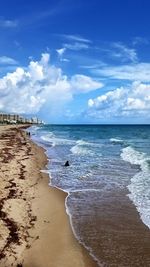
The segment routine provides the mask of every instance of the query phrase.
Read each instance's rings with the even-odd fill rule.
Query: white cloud
[[[69,62],[70,60],[66,58],[63,57],[65,52],[68,50],[76,51],[85,50],[86,50],[90,48],[90,46],[86,39],[85,40],[81,38],[72,36],[68,36],[70,37],[66,39],[68,39],[74,42],[68,43],[64,43],[62,48],[56,50],[57,53],[60,60],[61,61]]]
[[[134,38],[133,39],[132,43],[134,46],[143,44],[145,45],[148,45],[149,44],[149,40],[147,38],[143,38],[143,37],[138,36]]]
[[[136,62],[138,60],[136,50],[132,48],[130,48],[124,45],[125,44],[117,43],[113,43],[113,48],[115,48],[115,51],[112,51],[111,54],[114,58],[115,57],[121,59],[122,61],[126,61],[130,60],[132,62]]]
[[[75,93],[81,92],[85,93],[95,90],[99,88],[99,89],[104,86],[102,83],[95,81],[90,77],[84,75],[80,75],[79,74],[75,75],[71,78],[70,83]]]
[[[60,61],[67,62],[71,61],[70,60],[66,58],[63,57],[64,53],[65,53],[66,49],[64,46],[63,48],[57,49],[56,51],[58,54],[58,58],[59,56]]]
[[[58,49],[56,50],[59,56],[60,56],[61,58],[64,53],[66,49],[67,48],[60,48],[62,49]]]
[[[69,40],[74,41],[85,43],[92,43],[91,40],[85,38],[81,36],[75,35],[64,35],[66,34],[62,35],[63,37]]]
[[[32,77],[32,81],[39,81],[43,79],[44,77],[43,69],[43,65],[41,63],[41,65],[37,62],[31,61],[29,65],[29,76]]]
[[[50,54],[48,53],[43,53],[40,61],[40,64],[44,66],[47,66],[50,60]]]
[[[19,63],[17,61],[12,58],[5,56],[1,56],[0,59],[0,64],[3,65],[16,65]]]
[[[61,69],[49,64],[50,57],[51,56],[47,53],[42,54],[41,61],[31,61],[28,66],[24,69],[19,66],[14,72],[10,73],[0,79],[0,106],[1,110],[10,112],[27,113],[37,113],[45,103],[49,108],[48,112],[50,112],[53,107],[59,111],[59,108],[72,99],[75,93],[85,93],[100,88],[102,84],[93,80],[93,79],[87,76],[81,75],[75,75],[70,78],[63,74]]]
[[[0,27],[3,28],[14,28],[18,26],[18,22],[15,20],[10,20],[2,19],[1,17],[0,22]]]
[[[125,80],[134,81],[138,80],[144,82],[150,82],[150,63],[139,63],[137,64],[128,65],[114,66],[110,66],[102,67],[101,69],[97,69],[91,71],[93,72],[91,73],[106,77],[108,77],[111,79]]]
[[[148,108],[149,107],[145,105],[147,104],[146,102],[148,101],[144,101],[138,98],[139,99],[135,99],[131,97],[130,97],[128,98],[127,99],[127,105],[125,109],[126,110],[144,110]],[[150,105],[149,106],[150,108]]]
[[[63,48],[56,50],[61,57],[63,55],[66,50],[67,49],[71,50],[76,51],[87,49],[89,48],[91,43],[92,43],[91,41],[80,36],[74,35],[68,35],[62,34],[64,35],[60,35],[64,38],[69,41],[71,41],[66,43],[63,46]]]
[[[89,65],[90,64],[86,65],[82,65],[79,67],[85,69],[90,70],[95,69],[102,68],[106,66],[107,66],[107,64],[99,60],[98,62],[97,60],[97,63]]]
[[[150,84],[144,84],[139,82],[135,82],[129,87],[121,87],[102,95],[94,99],[89,99],[88,104],[89,109],[88,110],[88,115],[97,118],[104,118],[125,117],[129,116],[128,117],[132,116],[136,117],[141,116],[145,116],[149,117],[150,115]]]
[[[61,58],[61,61],[66,62],[70,62],[70,60],[66,58]]]
[[[72,44],[64,44],[64,47],[67,49],[74,50],[72,51],[77,51],[87,49],[89,48],[89,45],[86,43],[76,42]]]

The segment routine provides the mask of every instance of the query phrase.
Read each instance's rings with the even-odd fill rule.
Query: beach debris
[[[65,167],[70,166],[69,161],[67,160],[64,165]]]
[[[32,216],[32,210],[29,209],[29,203],[27,208],[27,212],[29,220],[27,224],[21,225],[14,220],[10,215],[8,211],[11,209],[11,205],[9,205],[9,210],[5,209],[5,204],[10,203],[9,201],[16,199],[27,201],[23,194],[23,190],[19,190],[19,188],[14,177],[9,179],[8,175],[6,184],[4,188],[5,190],[5,194],[1,196],[0,201],[0,215],[1,223],[7,228],[8,234],[5,241],[1,246],[0,251],[0,262],[5,258],[6,262],[7,260],[9,252],[14,258],[17,262],[16,250],[16,246],[21,246],[24,240],[27,243],[30,236],[28,230],[34,226],[36,220],[36,216]],[[11,161],[15,159],[17,166],[18,166],[17,179],[25,179],[26,166],[22,163],[22,159],[17,157],[18,153],[23,151],[22,155],[24,155],[23,158],[24,160],[24,157],[28,159],[31,154],[31,147],[24,137],[24,133],[19,129],[13,128],[15,129],[11,129],[5,134],[2,133],[0,136],[0,141],[2,141],[1,157],[0,162],[1,172],[5,174],[8,170],[9,172],[8,165]],[[22,263],[19,262],[17,267],[23,267]],[[22,146],[26,144],[26,148]]]

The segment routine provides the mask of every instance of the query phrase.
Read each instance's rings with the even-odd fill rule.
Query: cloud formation
[[[88,76],[77,74],[73,76],[72,77],[70,81],[70,82],[73,92],[77,94],[78,93],[82,92],[83,93],[87,93],[91,91],[93,91],[99,88],[102,88],[104,86],[103,83],[95,81]]]
[[[66,49],[64,46],[63,48],[57,49],[56,50],[56,51],[58,55],[59,60],[65,62],[69,62],[70,60],[66,58],[63,57],[64,53],[65,54]]]
[[[89,48],[89,45],[86,43],[76,42],[72,44],[64,44],[64,46],[65,48],[70,50],[77,51],[87,49]]]
[[[143,45],[141,44],[148,45],[149,43],[149,39],[143,37],[137,36],[138,37],[134,37],[132,43],[134,46],[139,45]]]
[[[110,91],[94,99],[89,99],[88,104],[88,115],[92,117],[99,118],[105,118],[126,117],[136,117],[145,116],[150,117],[150,84],[146,84],[138,82],[134,82],[130,87],[121,87],[116,89],[112,91]]]
[[[92,41],[81,36],[77,35],[68,35],[65,34],[61,35],[61,36],[68,40],[73,41],[85,43],[92,43]]]
[[[139,63],[135,64],[128,65],[114,66],[105,66],[100,69],[98,69],[92,70],[92,73],[96,75],[101,75],[99,76],[107,77],[110,79],[127,80],[131,81],[135,81],[150,82],[150,63]]]
[[[131,48],[128,47],[121,43],[113,43],[113,45],[112,45],[114,49],[115,50],[111,52],[111,56],[115,57],[123,61],[124,62],[128,61],[135,62],[138,60],[137,54],[135,49]]]
[[[16,65],[19,63],[17,61],[12,58],[6,56],[2,56],[1,58],[0,56],[0,65]]]
[[[62,70],[53,65],[50,65],[50,56],[48,53],[42,54],[41,61],[31,61],[28,66],[24,69],[25,68],[18,67],[15,72],[9,73],[0,79],[0,110],[6,111],[10,112],[23,113],[29,114],[38,112],[44,104],[49,103],[49,112],[54,105],[59,110],[59,106],[63,105],[69,101],[73,98],[74,94],[81,93],[86,93],[90,91],[95,90],[102,87],[102,83],[100,83],[87,76],[78,74],[79,75],[74,75],[70,78],[63,74]]]
[[[12,20],[0,18],[0,28],[14,28],[18,26],[18,22],[16,20]]]
[[[59,56],[60,56],[61,58],[64,53],[66,49],[67,48],[61,48],[56,50]]]
[[[56,49],[56,51],[61,62],[62,61],[71,61],[66,58],[63,57],[64,53],[65,53],[69,50],[75,52],[77,52],[89,49],[92,42],[89,40],[80,36],[75,35],[71,35],[61,34],[62,35],[58,35],[63,38],[66,41],[62,44],[62,48],[58,49]]]

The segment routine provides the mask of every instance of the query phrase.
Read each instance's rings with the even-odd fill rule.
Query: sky
[[[76,123],[109,124],[150,124],[150,18],[149,14],[150,6],[150,0],[75,0],[12,0],[6,0],[0,2],[0,112],[18,113],[27,117],[36,116],[48,123],[72,124]]]

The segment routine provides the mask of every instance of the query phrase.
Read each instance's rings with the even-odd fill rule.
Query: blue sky
[[[150,18],[149,14],[150,6],[150,0],[95,0],[89,1],[73,0],[52,1],[4,0],[0,5],[0,111],[24,114],[26,116],[37,115],[49,123],[150,123]]]

